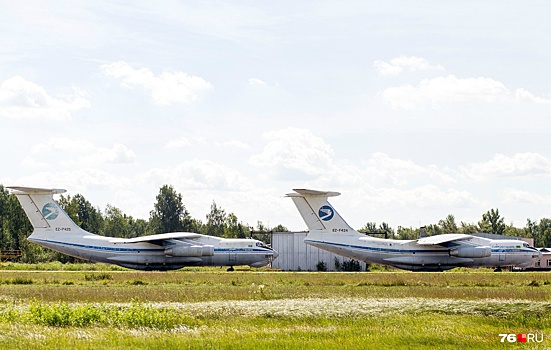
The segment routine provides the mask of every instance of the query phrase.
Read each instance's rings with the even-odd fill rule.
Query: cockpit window
[[[271,249],[270,247],[266,245],[262,242],[257,242],[256,245],[258,247],[266,248],[267,249]]]

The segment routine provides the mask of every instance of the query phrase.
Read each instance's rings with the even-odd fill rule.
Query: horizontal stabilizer
[[[323,191],[312,190],[306,189],[292,189],[297,193],[290,193],[286,195],[289,197],[312,197],[316,196],[323,197],[330,197],[339,196],[340,194],[339,192]]]
[[[67,191],[64,189],[50,189],[40,188],[26,187],[12,186],[8,186],[10,187],[6,187],[6,188],[19,192],[15,194],[59,194],[64,193]]]
[[[442,234],[428,237],[424,237],[417,240],[417,244],[422,245],[439,245],[450,242],[464,240],[468,240],[473,238],[473,236],[465,234]]]

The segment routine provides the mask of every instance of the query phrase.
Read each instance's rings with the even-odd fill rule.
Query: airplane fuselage
[[[39,245],[70,256],[94,262],[108,263],[139,270],[170,270],[179,269],[185,266],[230,266],[230,271],[236,265],[248,265],[252,267],[261,267],[267,265],[278,256],[277,252],[260,241],[252,239],[228,239],[188,232],[171,232],[128,238],[107,237],[91,233],[79,227],[53,199],[53,195],[67,192],[63,189],[49,189],[13,186],[9,187],[16,196],[34,229],[28,240]]]
[[[113,238],[91,234],[81,237],[76,236],[72,237],[64,233],[59,233],[49,229],[36,229],[27,240],[55,251],[88,261],[115,264],[129,268],[141,270],[173,270],[188,266],[229,266],[248,265],[252,267],[261,267],[267,265],[277,257],[277,252],[259,241],[252,239],[226,239],[217,237],[201,235],[193,240],[165,240],[162,245],[145,242],[128,244],[112,242]],[[203,248],[190,249],[192,245]]]
[[[448,247],[419,245],[416,240],[402,240],[382,239],[368,236],[350,235],[333,235],[329,233],[318,233],[311,231],[305,240],[306,243],[342,256],[368,263],[374,263],[393,266],[402,269],[416,271],[439,271],[448,270],[459,266],[468,267],[490,267],[494,268],[508,266],[517,266],[524,267],[529,265],[533,260],[538,258],[540,253],[523,241],[517,240],[496,240],[479,237],[474,237],[468,241],[461,241],[450,243]]]

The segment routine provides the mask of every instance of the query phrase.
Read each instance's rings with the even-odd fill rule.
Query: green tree
[[[419,236],[419,229],[407,228],[399,226],[398,226],[396,234],[397,238],[397,239],[406,240],[417,239]]]
[[[379,232],[384,233],[386,238],[394,238],[394,230],[385,222],[384,222],[379,225]]]
[[[102,234],[105,236],[111,237],[126,238],[130,233],[130,225],[126,217],[121,210],[107,203],[107,207],[105,211],[105,215]]]
[[[182,195],[176,192],[172,186],[165,185],[160,188],[159,193],[156,198],[157,201],[154,206],[154,210],[150,212],[150,219],[149,224],[151,233],[158,233],[179,232],[188,230],[191,225],[191,219],[182,201]]]
[[[66,197],[62,195],[60,199],[57,201],[60,206],[79,227],[89,232],[96,233],[101,232],[102,228],[103,220],[100,210],[93,207],[91,203],[84,198],[84,196],[78,194],[72,197],[68,196]]]
[[[473,224],[466,223],[461,221],[459,229],[459,233],[466,234],[472,234],[480,232],[480,231],[477,225]]]
[[[84,196],[78,194],[73,197],[73,201],[77,202],[78,210],[77,214],[80,222],[81,228],[89,232],[95,233],[100,232],[103,224],[103,218],[99,209],[94,208],[90,202],[86,200]]]
[[[377,237],[381,237],[383,233],[385,238],[394,238],[395,234],[394,230],[385,222],[381,223],[378,228],[376,222],[367,222],[359,231],[371,236]]]
[[[438,226],[440,226],[441,230],[441,232],[445,234],[450,233],[457,233],[459,230],[457,224],[456,224],[454,215],[450,214],[444,219],[439,221]]]
[[[206,234],[206,226],[201,220],[193,218],[190,218],[188,227],[186,230],[190,232],[193,232],[202,234]]]
[[[505,231],[505,227],[504,218],[501,217],[498,209],[490,209],[487,213],[483,214],[482,219],[478,224],[481,232],[496,234],[503,235]]]
[[[272,228],[271,231],[276,232],[289,232],[289,229],[281,224],[278,224],[278,225]]]
[[[78,202],[75,200],[69,195],[65,196],[61,195],[59,199],[55,200],[59,205],[67,214],[71,219],[76,224],[80,227],[81,227],[81,223],[78,216]]]
[[[522,228],[517,228],[511,223],[512,224],[508,225],[505,226],[504,235],[508,236],[521,237],[526,237],[525,235],[526,231]],[[528,237],[526,238],[532,238],[530,237],[532,236]]]
[[[226,216],[226,219],[224,233],[224,237],[229,238],[247,238],[249,233],[250,233],[246,225],[241,222],[239,222],[237,216],[233,213],[231,213]]]
[[[377,232],[377,226],[376,222],[368,222],[358,231],[364,232],[368,234],[372,232]]]
[[[535,226],[533,229],[535,232],[535,236],[533,236],[534,240],[534,245],[537,247],[551,247],[551,219],[548,218],[544,218],[540,220],[539,224],[535,225],[535,222],[534,225]]]
[[[5,250],[10,250],[18,248],[17,235],[14,236],[10,226],[10,218],[8,214],[9,196],[9,192],[5,189],[3,185],[0,185],[0,249]]]
[[[243,237],[239,237],[239,236],[241,232],[242,235],[243,231],[240,227],[241,227],[241,223],[239,222],[237,216],[233,213],[231,213],[227,215],[225,219],[224,232],[223,236],[226,238],[245,238]]]
[[[134,220],[132,216],[128,216],[127,219],[129,226],[129,233],[127,237],[128,238],[130,238],[142,236],[147,234],[148,224],[147,220],[139,219]]]
[[[221,237],[224,236],[225,231],[226,227],[226,215],[225,211],[217,206],[214,200],[212,201],[210,213],[206,215],[206,234],[209,235]]]

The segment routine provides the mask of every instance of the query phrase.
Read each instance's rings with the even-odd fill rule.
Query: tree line
[[[370,235],[374,235],[383,234],[387,237],[395,239],[418,239],[421,235],[421,230],[424,230],[426,236],[431,236],[440,234],[457,233],[467,234],[482,233],[519,237],[534,238],[534,247],[551,247],[551,218],[541,218],[539,222],[528,219],[525,227],[521,228],[514,227],[512,224],[507,225],[504,218],[500,214],[498,209],[491,209],[483,214],[481,219],[477,224],[463,222],[457,223],[455,217],[451,214],[437,223],[414,229],[399,226],[396,230],[392,229],[387,223],[383,223],[378,226],[373,222],[368,222],[360,231]]]
[[[228,213],[213,201],[205,221],[191,217],[184,204],[182,195],[174,190],[173,186],[165,185],[160,188],[148,220],[134,218],[124,213],[120,209],[108,204],[104,211],[94,206],[81,194],[62,196],[56,200],[60,206],[71,218],[80,227],[87,231],[109,237],[132,238],[146,235],[170,232],[191,232],[227,238],[244,238],[253,237],[269,244],[269,236],[255,233],[271,231],[286,232],[287,228],[280,224],[270,229],[259,220],[255,229],[239,220],[234,213]],[[33,228],[15,195],[10,195],[3,185],[0,185],[0,250],[22,250],[22,262],[32,263],[54,261],[71,262],[75,259],[28,242],[27,238],[32,232]]]
[[[129,238],[168,232],[191,232],[228,238],[246,238],[252,236],[269,244],[269,235],[256,235],[255,232],[285,232],[289,230],[281,224],[271,228],[258,221],[255,229],[239,220],[235,213],[228,213],[213,201],[210,210],[204,221],[191,217],[184,204],[182,195],[174,190],[173,186],[163,185],[160,189],[148,220],[134,218],[124,213],[120,209],[108,204],[104,210],[95,207],[81,194],[62,196],[56,200],[75,223],[87,231],[110,237]],[[17,198],[0,185],[0,250],[22,250],[22,261],[30,263],[53,261],[70,262],[75,259],[28,242],[27,238],[33,229]],[[519,228],[506,224],[498,209],[492,209],[482,215],[481,220],[475,224],[462,222],[458,224],[451,214],[437,223],[424,226],[426,236],[450,233],[488,233],[533,238],[535,247],[551,247],[551,218],[542,218],[539,222],[528,219],[525,227]],[[419,239],[421,229],[399,227],[395,230],[386,223],[378,224],[369,221],[359,230],[368,234],[381,234],[394,239]]]

